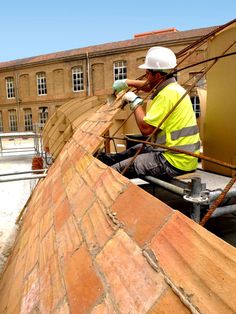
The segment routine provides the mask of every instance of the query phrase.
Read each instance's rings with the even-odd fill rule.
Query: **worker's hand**
[[[124,108],[124,106],[128,103],[130,107],[130,108],[132,111],[136,110],[137,107],[141,105],[142,105],[143,101],[143,99],[136,95],[134,92],[130,91],[128,92],[123,96],[122,101],[122,108]]]
[[[117,93],[121,92],[123,90],[128,88],[128,86],[126,82],[126,79],[121,79],[123,80],[116,80],[113,85],[113,90]]]

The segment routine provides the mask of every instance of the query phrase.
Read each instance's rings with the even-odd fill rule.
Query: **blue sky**
[[[188,1],[180,0],[176,1],[170,0],[166,1],[152,0],[145,1],[141,0],[132,1],[126,0],[95,0],[91,1],[69,0],[42,0],[38,1],[30,0],[13,0],[9,1],[1,1],[0,8],[0,40],[1,44],[0,53],[0,62],[77,48],[93,45],[129,39],[133,38],[134,34],[161,29],[172,27],[183,30],[219,25],[226,23],[236,17],[236,0],[208,0]]]

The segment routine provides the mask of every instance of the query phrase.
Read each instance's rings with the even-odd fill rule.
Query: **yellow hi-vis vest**
[[[187,94],[184,98],[160,127],[161,130],[158,134],[156,139],[157,143],[184,150],[195,153],[199,153],[200,147],[200,140],[198,128],[195,115],[190,98]],[[163,119],[183,95],[185,91],[177,82],[171,83],[162,89],[154,98],[147,109],[147,112],[144,118],[145,122],[155,127],[157,127]],[[185,154],[168,151],[164,151],[163,155],[171,165],[178,169],[185,171],[191,171],[196,169],[198,161],[197,158]]]

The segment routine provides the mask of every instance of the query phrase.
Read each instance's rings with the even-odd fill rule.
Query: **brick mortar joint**
[[[158,261],[155,255],[151,249],[145,249],[145,247],[142,251],[143,256],[144,256],[149,264],[154,270],[155,271],[159,273],[163,276],[164,280],[169,287],[170,285],[170,287],[175,294],[185,306],[189,309],[191,313],[196,314],[201,314],[201,313],[197,306],[193,305],[191,302],[191,295],[186,294],[183,288],[175,285],[172,280],[168,277],[164,271],[160,266]]]

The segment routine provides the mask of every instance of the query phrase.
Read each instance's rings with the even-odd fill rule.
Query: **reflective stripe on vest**
[[[171,140],[176,140],[180,138],[181,137],[185,137],[197,134],[199,133],[199,130],[197,125],[192,126],[186,127],[185,127],[179,130],[178,130],[171,132]],[[158,136],[156,142],[158,144],[166,144],[166,135],[161,135],[163,136]],[[177,146],[173,146],[176,147],[177,149]]]
[[[200,148],[200,141],[197,142],[193,144],[181,145],[175,146],[171,146],[174,148],[190,152],[194,152],[199,150]],[[178,155],[178,152],[174,152],[172,153],[177,153]]]
[[[194,135],[200,132],[199,131],[197,124],[193,126],[185,127],[179,130],[178,130],[171,132],[171,138],[172,140],[176,140],[180,138],[181,137],[189,136]]]
[[[157,137],[156,143],[159,144],[166,144],[166,135],[162,135],[162,136]]]

